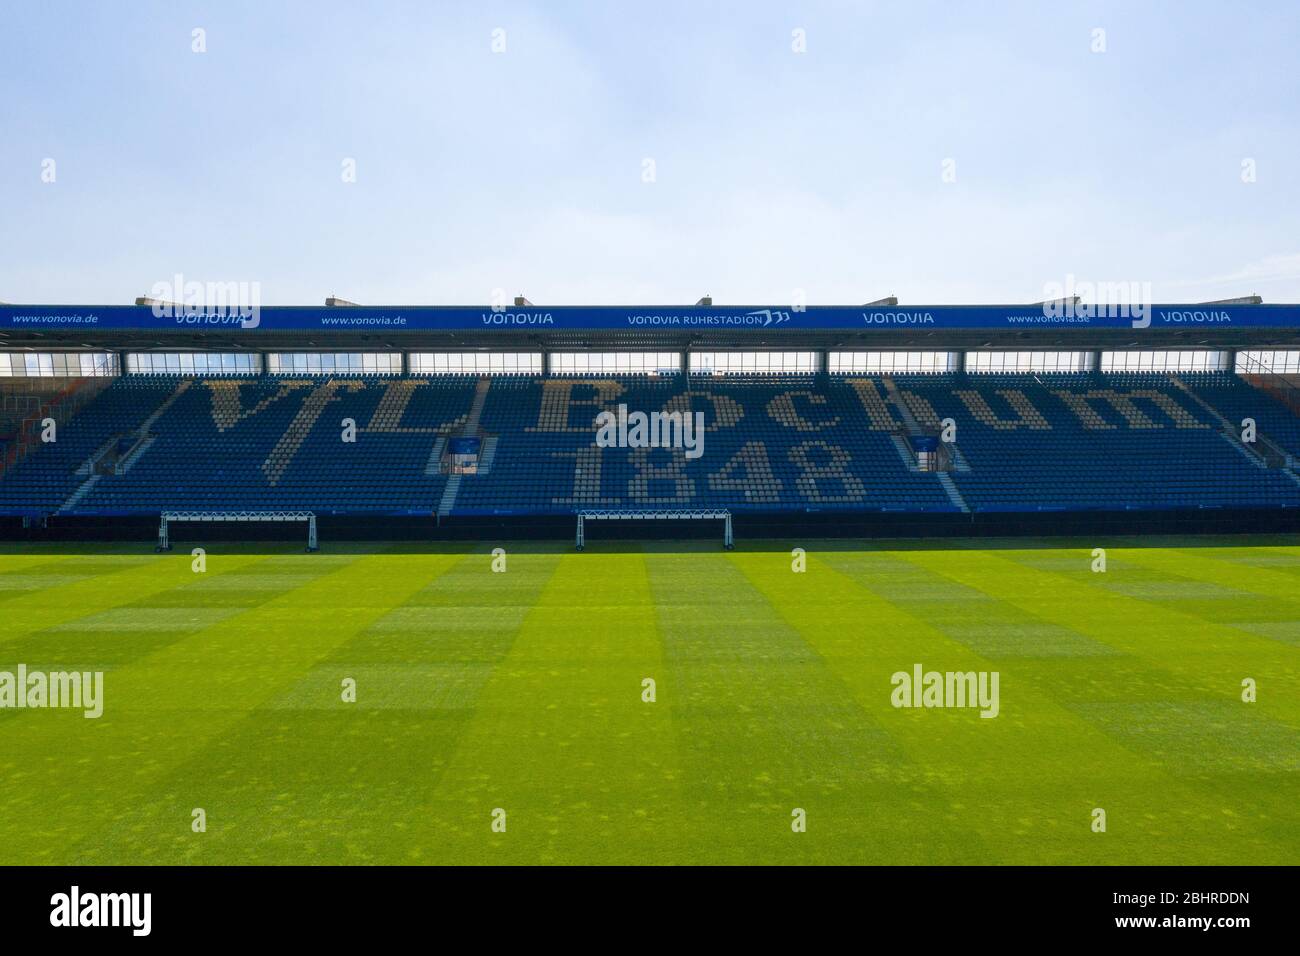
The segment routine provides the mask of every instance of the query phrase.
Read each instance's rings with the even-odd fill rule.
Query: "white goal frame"
[[[577,522],[575,544],[576,550],[583,551],[585,547],[585,531],[584,524],[587,520],[724,520],[724,548],[731,551],[734,547],[732,527],[732,516],[730,510],[710,509],[671,509],[660,510],[623,511],[619,510],[585,510],[577,512]]]
[[[161,513],[156,552],[171,551],[169,525],[173,522],[308,522],[308,537],[307,552],[314,552],[318,550],[316,515],[308,511],[166,511]]]

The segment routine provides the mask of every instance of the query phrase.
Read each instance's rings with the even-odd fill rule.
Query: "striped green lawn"
[[[938,543],[744,542],[731,554],[710,543],[591,544],[583,555],[552,544],[509,543],[506,573],[492,573],[491,545],[412,548],[332,544],[310,556],[291,546],[209,545],[206,573],[193,573],[188,547],[159,557],[140,545],[0,548],[0,670],[104,670],[106,713],[97,721],[63,710],[0,710],[0,863],[1294,863],[1300,860],[1300,549],[1281,541],[1177,541],[1111,543],[1106,574],[1091,571],[1093,542]],[[1001,715],[981,720],[975,710],[893,708],[890,675],[919,663],[929,670],[999,672]],[[807,549],[807,572],[792,573],[790,546]],[[1257,681],[1258,701],[1241,701],[1242,679]],[[206,811],[207,832],[191,832],[192,809]],[[1107,832],[1091,832],[1094,807],[1107,812]],[[792,809],[806,810],[807,832],[792,832]],[[656,680],[657,701],[642,702],[642,679]],[[343,679],[356,680],[358,701],[341,700]],[[492,832],[493,809],[505,810],[506,832]]]

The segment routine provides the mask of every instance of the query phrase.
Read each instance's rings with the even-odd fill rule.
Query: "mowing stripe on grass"
[[[105,717],[95,722],[71,711],[0,711],[0,863],[828,862],[1288,863],[1300,854],[1300,740],[1288,720],[1300,705],[1289,689],[1298,653],[1265,630],[1295,620],[1296,592],[1283,589],[1300,549],[1194,550],[1191,560],[1148,549],[1112,548],[1109,573],[1094,576],[1084,543],[1025,548],[911,542],[890,550],[856,550],[842,542],[808,542],[808,572],[792,574],[788,549],[720,552],[699,544],[594,545],[580,556],[545,545],[508,547],[508,572],[492,573],[487,546],[387,547],[340,545],[336,553],[306,555],[246,546],[211,555],[207,575],[191,575],[188,554],[161,557],[112,549],[9,568],[50,579],[39,592],[59,610],[44,620],[30,594],[17,598],[30,627],[0,646],[31,664],[100,661],[108,668]],[[999,670],[1001,715],[986,721],[974,710],[895,710],[890,676],[919,662],[928,670]],[[1260,704],[1245,705],[1210,672],[1264,671]],[[1092,808],[1108,811],[1108,833],[1090,832]],[[357,704],[339,699],[344,676],[358,680]],[[208,811],[207,833],[190,832],[192,808]],[[791,832],[793,807],[807,809],[808,832]],[[492,808],[507,810],[507,832],[491,832]],[[657,702],[641,702],[644,677],[657,680]]]
[[[296,682],[311,665],[428,582],[429,577],[457,560],[399,562],[382,555],[356,557],[312,582],[161,649],[114,672],[105,689],[105,715],[97,721],[63,719],[69,714],[49,712],[19,728],[0,726],[0,733],[22,735],[0,751],[10,756],[4,768],[7,779],[20,783],[0,793],[0,814],[8,837],[0,851],[5,861],[80,862],[163,859],[199,848],[189,829],[190,809],[203,806],[213,814],[212,827],[237,814],[237,809],[221,802],[223,787],[214,781],[211,761],[203,773],[185,777],[185,787],[160,788],[160,783],[230,735],[258,704]]]
[[[1140,669],[1104,659],[1089,663],[1097,678],[1087,685],[1084,670],[1059,675],[1056,692],[1071,710],[1131,751],[1158,765],[1198,795],[1179,794],[1174,801],[1164,789],[1152,792],[1146,812],[1154,820],[1179,822],[1169,840],[1195,841],[1216,849],[1214,863],[1285,862],[1289,850],[1277,843],[1277,829],[1296,827],[1295,797],[1276,782],[1294,777],[1300,768],[1300,736],[1290,724],[1241,701],[1236,681],[1223,688],[1213,677],[1228,667],[1240,668],[1244,657],[1270,642],[1093,585],[1087,559],[1080,558],[1082,571],[1047,572],[1018,561],[1019,552],[990,553],[986,562],[955,561],[941,552],[907,554],[908,560],[930,567],[955,581],[980,588],[1043,619],[1070,626],[1127,652]],[[1213,862],[1197,844],[1171,843],[1160,850],[1184,850],[1192,861]],[[1115,561],[1107,574],[1117,574]]]
[[[641,680],[662,673],[661,651],[642,555],[634,553],[602,553],[593,547],[584,554],[559,556],[551,577],[521,625],[507,656],[496,665],[479,693],[477,710],[434,794],[426,827],[412,836],[411,861],[514,862],[656,862],[672,858],[677,836],[672,810],[677,803],[678,778],[668,701],[643,704]],[[493,833],[490,814],[497,807],[506,811],[507,832]]]
[[[492,559],[482,548],[460,560],[306,671],[298,682],[259,707],[232,734],[174,776],[177,787],[185,777],[220,779],[225,803],[232,807],[231,827],[209,833],[202,850],[204,861],[270,863],[314,860],[344,863],[404,863],[438,848],[429,841],[433,796],[476,712],[482,685],[512,644],[522,618],[515,610],[532,606],[559,558],[544,551],[527,556],[512,546],[507,573],[491,573]],[[342,674],[357,681],[357,703],[343,703],[339,691]],[[404,555],[402,561],[423,561],[421,555]]]
[[[982,860],[1116,863],[1179,859],[1175,840],[1200,817],[1197,790],[1166,774],[1159,765],[1120,746],[1090,722],[1053,699],[1029,676],[1037,665],[1031,660],[990,662],[942,633],[938,623],[945,615],[929,600],[907,601],[903,594],[934,594],[944,583],[905,564],[880,576],[893,601],[876,594],[874,577],[861,580],[841,574],[818,556],[811,556],[807,573],[792,575],[783,555],[765,565],[757,584],[855,689],[855,696],[904,747],[910,757],[931,769],[946,791],[948,806],[933,803],[917,813],[941,818],[949,830],[967,834],[967,844],[945,847],[929,859],[947,862]],[[910,670],[915,662],[937,671],[1000,670],[1003,712],[993,720],[982,720],[972,711],[894,709],[889,700],[891,673]],[[1113,820],[1105,841],[1089,831],[1091,809],[1101,806]],[[990,597],[954,589],[947,584],[949,601],[995,603]],[[919,551],[899,555],[872,553],[875,561],[910,561]],[[985,556],[962,552],[962,561],[978,565]],[[981,760],[972,764],[971,753],[981,753]]]
[[[1257,676],[1242,672],[1244,665],[1268,674],[1278,706],[1268,708],[1269,716],[1300,729],[1300,674],[1296,652],[1280,642],[1179,610],[1178,602],[1155,602],[1116,592],[1112,587],[1119,573],[1112,562],[1106,574],[1045,572],[1028,566],[1012,552],[993,557],[989,565],[955,564],[941,555],[910,558],[938,569],[951,579],[976,584],[1005,600],[1080,631],[1121,650],[1140,657],[1201,690],[1207,698],[1234,703],[1240,701],[1242,677]],[[1163,580],[1189,569],[1180,563],[1178,573],[1167,569],[1149,555],[1124,551],[1114,557],[1157,572]],[[1222,585],[1229,579],[1205,577],[1193,582],[1201,586]],[[1007,574],[1008,566],[1022,570]]]
[[[741,571],[739,558],[723,561],[711,545],[706,553],[691,553],[666,545],[652,548],[646,559],[664,647],[665,686],[673,701],[673,727],[682,770],[681,828],[688,836],[680,862],[743,863],[835,863],[899,860],[896,833],[911,818],[908,802],[929,799],[935,790],[924,772],[854,700],[850,690]],[[806,832],[793,832],[794,810],[803,810]],[[915,859],[926,840],[917,839]]]
[[[21,637],[98,612],[127,605],[150,595],[192,583],[195,578],[189,554],[143,556],[125,555],[105,560],[107,571],[53,587],[35,590],[3,603],[3,622],[0,626],[0,646]],[[229,558],[216,573],[235,570],[257,562],[258,556],[237,555]]]

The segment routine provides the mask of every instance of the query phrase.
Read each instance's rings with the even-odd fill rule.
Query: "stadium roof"
[[[886,300],[868,305],[791,307],[787,305],[593,306],[419,306],[265,306],[255,310],[190,309],[142,300],[148,304],[125,306],[0,305],[0,349],[364,349],[625,349],[680,350],[699,348],[789,349],[1172,348],[1300,347],[1300,305],[1257,304],[1249,300],[1196,304],[1155,304],[1134,312],[1125,307],[1097,308],[1067,300],[1029,305],[895,305]]]

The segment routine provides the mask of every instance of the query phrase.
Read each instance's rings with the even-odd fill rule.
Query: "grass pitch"
[[[721,552],[714,543],[590,544],[582,555],[557,545],[505,544],[507,571],[494,574],[489,545],[410,548],[332,544],[310,556],[291,546],[207,545],[207,571],[195,574],[186,545],[160,557],[139,546],[5,547],[0,552],[0,669],[105,671],[104,716],[94,721],[76,711],[0,709],[0,863],[1296,863],[1300,858],[1300,548],[1276,542],[1177,541],[1109,547],[1106,573],[1092,572],[1094,542],[898,543],[857,551],[842,542],[802,541]],[[1001,713],[990,720],[969,709],[895,709],[890,676],[918,665],[934,671],[998,671]],[[807,548],[807,572],[792,573],[790,546]],[[1258,701],[1242,702],[1243,679],[1257,681]],[[356,680],[356,703],[341,699],[344,678]],[[1106,833],[1092,832],[1094,808],[1106,811]],[[806,811],[806,833],[792,831],[793,809]],[[656,702],[643,703],[643,679],[656,681]],[[206,832],[192,832],[193,809],[206,812]],[[494,809],[505,810],[505,833],[492,830]]]

